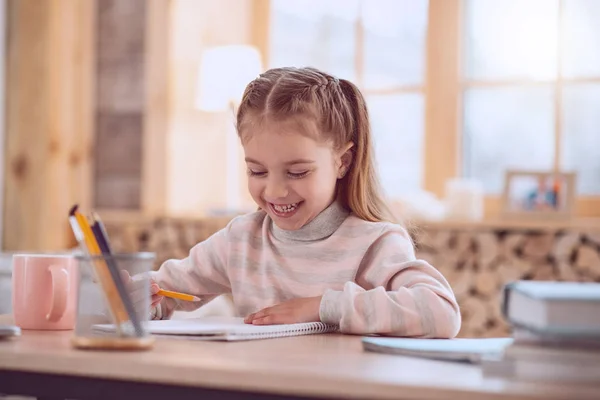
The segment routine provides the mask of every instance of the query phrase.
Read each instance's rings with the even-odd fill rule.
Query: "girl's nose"
[[[267,183],[264,194],[266,199],[270,199],[273,200],[287,197],[288,193],[287,185],[280,180],[272,180]]]

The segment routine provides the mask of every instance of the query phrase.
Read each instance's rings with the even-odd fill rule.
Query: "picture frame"
[[[502,196],[502,217],[553,219],[569,219],[573,214],[576,191],[576,172],[517,170],[507,170],[504,179],[504,186]]]

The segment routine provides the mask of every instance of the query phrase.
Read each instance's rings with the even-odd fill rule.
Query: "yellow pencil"
[[[162,296],[174,298],[186,301],[200,301],[200,298],[192,295],[161,289],[157,292],[157,294]]]

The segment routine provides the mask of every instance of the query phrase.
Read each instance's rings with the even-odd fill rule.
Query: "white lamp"
[[[262,68],[260,54],[255,47],[244,45],[232,45],[209,48],[203,52],[198,75],[195,105],[197,109],[209,112],[216,112],[231,111],[230,118],[235,118],[235,110],[241,100],[244,90],[248,83],[257,77],[261,72]],[[240,176],[239,151],[239,142],[233,121],[228,123],[226,155],[226,197],[228,211],[240,211]]]

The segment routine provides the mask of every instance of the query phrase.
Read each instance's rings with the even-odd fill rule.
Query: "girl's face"
[[[303,134],[291,125],[265,124],[249,134],[243,145],[247,167],[249,191],[254,200],[273,220],[279,228],[287,230],[296,230],[307,224],[334,201],[337,179],[341,177],[347,165],[343,165],[340,152],[335,152],[331,143],[323,143]]]

